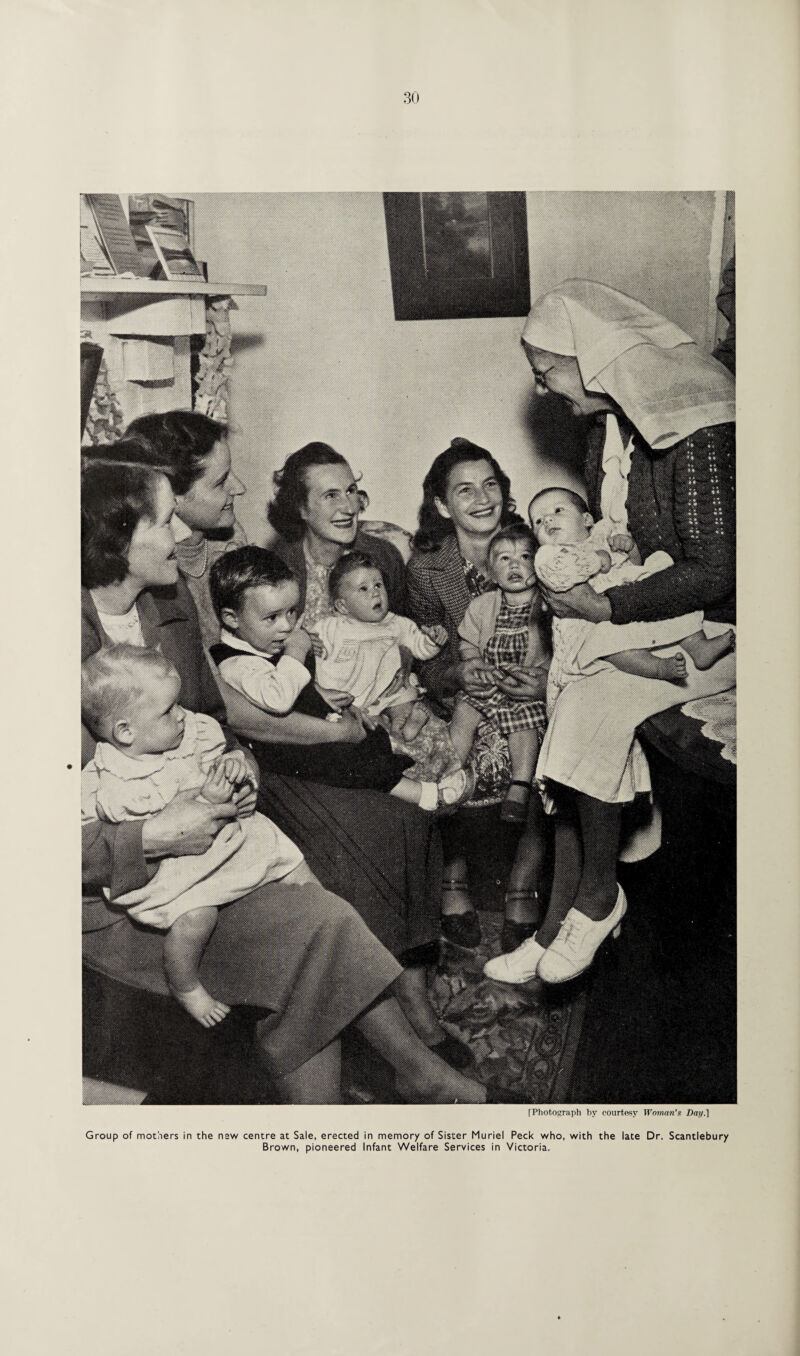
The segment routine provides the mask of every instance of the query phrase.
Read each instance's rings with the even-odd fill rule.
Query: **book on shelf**
[[[146,276],[146,270],[135,241],[119,195],[111,194],[86,194],[85,198],[93,216],[100,242],[117,275]]]

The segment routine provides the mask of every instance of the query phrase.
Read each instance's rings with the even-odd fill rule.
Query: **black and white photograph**
[[[800,915],[797,368],[800,361],[799,12],[791,0],[233,0],[101,0],[11,0],[4,12],[4,145],[5,603],[4,1349],[17,1356],[479,1356],[796,1356]]]
[[[208,281],[81,274],[81,446],[83,942],[83,1095],[88,1104],[731,1104],[736,1102],[735,195],[725,187],[683,192],[214,193],[193,195],[194,245]]]

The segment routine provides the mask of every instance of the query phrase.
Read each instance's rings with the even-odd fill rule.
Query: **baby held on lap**
[[[594,521],[582,496],[564,488],[549,488],[536,494],[529,505],[529,518],[539,547],[535,559],[536,575],[548,590],[558,594],[586,581],[597,592],[643,579],[674,564],[666,552],[655,552],[643,564],[632,537],[607,520]],[[702,629],[703,616],[699,612],[655,622],[639,622],[618,626],[610,622],[593,623],[570,618],[554,618],[554,642],[558,659],[558,632],[579,627],[581,644],[572,646],[573,677],[592,669],[600,658],[626,673],[680,684],[686,681],[687,667],[685,654],[659,655],[657,649],[677,645],[690,656],[697,669],[709,669],[734,647],[735,635],[731,629],[709,638]]]
[[[448,640],[445,627],[419,627],[412,621],[389,611],[388,592],[380,570],[368,555],[355,551],[344,554],[331,570],[328,584],[334,614],[317,622],[314,629],[323,650],[317,659],[317,677],[323,687],[348,691],[356,705],[371,719],[383,715],[392,733],[411,743],[428,721],[429,715],[414,676],[404,678],[401,646],[419,661],[433,658]]]
[[[190,794],[228,811],[210,847],[203,853],[162,859],[153,878],[143,887],[111,900],[142,923],[165,931],[164,966],[172,996],[203,1026],[212,1027],[226,1016],[230,1007],[212,997],[199,981],[199,965],[216,923],[218,908],[239,899],[266,882],[281,880],[287,884],[302,884],[312,879],[299,848],[268,819],[254,812],[255,791],[244,752],[229,749],[221,726],[211,717],[185,710],[179,703],[181,681],[177,672],[159,651],[131,645],[113,645],[100,650],[81,665],[83,722],[98,741],[93,758],[81,772],[82,816],[84,823],[98,819],[113,823],[145,819],[166,809],[178,796]]]
[[[386,709],[393,729],[416,735],[429,718],[414,686],[397,679],[401,668],[399,644],[419,658],[429,658],[439,650],[447,635],[437,642],[408,620],[389,612],[386,587],[381,574],[370,558],[354,552],[346,554],[332,569],[329,581],[335,613],[314,626],[323,653],[316,660],[315,680],[309,668],[312,638],[298,625],[299,586],[294,574],[275,553],[250,545],[224,554],[211,569],[211,595],[223,628],[221,646],[211,649],[223,678],[262,710],[280,716],[293,710],[316,716],[321,705],[329,720],[336,719],[336,708],[352,707],[367,726]],[[388,792],[425,810],[452,809],[472,792],[475,777],[461,769],[435,781],[417,781],[400,774]],[[330,769],[336,771],[336,746],[332,744]],[[305,699],[312,686],[317,692],[316,704]]]

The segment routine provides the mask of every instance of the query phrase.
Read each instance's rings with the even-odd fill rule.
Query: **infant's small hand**
[[[612,563],[611,556],[605,551],[599,549],[596,553],[600,572],[605,574],[611,569]]]
[[[620,533],[609,536],[608,540],[610,548],[616,552],[628,554],[633,550],[635,544],[632,537],[628,534],[624,533]]]
[[[437,624],[436,625],[423,626],[419,629],[435,644],[441,648],[448,642],[448,633],[445,627]]]
[[[223,759],[220,759],[208,773],[201,791],[203,799],[212,804],[223,804],[232,800],[234,783],[231,778],[227,775]]]
[[[217,767],[222,766],[227,777],[232,785],[253,784],[253,777],[246,756],[242,750],[231,750],[225,754],[218,760]]]

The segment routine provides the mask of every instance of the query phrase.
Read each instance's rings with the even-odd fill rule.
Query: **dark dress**
[[[357,745],[342,743],[303,745],[284,743],[262,744],[252,740],[248,741],[262,769],[288,777],[296,777],[346,789],[368,789],[388,792],[397,784],[406,769],[414,765],[411,758],[393,753],[388,733],[382,726],[368,732],[365,739]],[[311,682],[301,690],[292,710],[324,721],[333,711]],[[221,642],[210,647],[210,655],[220,672],[220,676],[225,680],[224,661],[242,657],[242,651]],[[276,660],[264,654],[264,662],[274,664]],[[307,663],[313,674],[313,655]]]
[[[435,819],[408,803],[378,791],[341,788],[310,779],[309,746],[262,745],[258,752],[262,773],[258,808],[295,841],[324,885],[346,898],[388,950],[407,964],[432,959],[439,939],[443,848]],[[406,614],[403,560],[396,549],[382,540],[360,533],[354,545],[372,555],[384,573],[392,610]],[[277,543],[273,548],[295,572],[301,585],[300,609],[304,606],[306,570],[302,543]],[[293,760],[292,774],[285,773],[287,757]],[[295,775],[302,766],[304,776]]]

